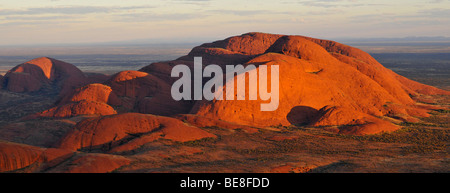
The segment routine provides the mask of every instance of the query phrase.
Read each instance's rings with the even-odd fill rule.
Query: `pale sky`
[[[376,1],[360,0],[253,0],[110,0],[0,0],[0,45],[5,45],[79,43],[88,43],[152,39],[170,43],[181,41],[196,41],[220,39],[249,32],[263,32],[296,35],[303,35],[326,39],[355,37],[359,38],[423,36],[450,36],[450,0],[380,0]]]

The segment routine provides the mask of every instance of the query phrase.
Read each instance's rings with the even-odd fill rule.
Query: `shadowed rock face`
[[[10,91],[17,92],[34,92],[40,90],[43,86],[48,85],[55,85],[62,90],[66,91],[71,89],[74,87],[82,85],[84,82],[85,77],[83,73],[77,68],[71,64],[50,58],[46,57],[40,57],[19,65],[7,72],[5,76],[6,83],[5,87]]]
[[[87,85],[73,90],[62,97],[54,108],[48,110],[37,114],[35,117],[55,117],[59,118],[66,117],[72,117],[80,115],[107,115],[116,114],[114,107],[120,112],[136,112],[159,115],[171,115],[189,112],[192,103],[184,101],[173,101],[170,92],[171,86],[164,81],[154,76],[144,72],[136,71],[123,71],[114,75],[102,84],[96,83]]]
[[[104,173],[113,171],[123,165],[129,164],[130,160],[121,156],[101,154],[79,154],[74,156],[75,153],[69,150],[50,148],[42,148],[34,146],[20,144],[0,141],[0,172],[13,172],[19,170],[23,172],[29,172],[42,171],[51,168],[53,169],[49,172],[64,173]],[[75,157],[69,160],[73,156]]]
[[[71,91],[71,92],[60,99],[56,106],[42,112],[26,117],[26,119],[33,119],[41,117],[66,118],[78,116],[83,115],[106,115],[117,114],[116,110],[108,104],[118,104],[119,102],[117,96],[115,96],[110,87],[102,84],[95,83],[93,84],[89,84]]]
[[[0,89],[2,89],[4,84],[4,78],[1,74],[0,76]]]
[[[332,41],[299,36],[291,36],[257,33],[249,33],[195,47],[189,54],[174,61],[156,63],[141,69],[169,82],[173,82],[168,73],[175,64],[186,64],[192,68],[193,56],[203,56],[203,65],[216,64],[221,66],[241,64],[248,65],[279,65],[280,71],[280,104],[277,110],[270,112],[260,112],[260,104],[270,102],[258,100],[254,101],[220,100],[196,102],[190,113],[209,118],[245,125],[262,127],[267,126],[298,124],[304,124],[316,126],[336,125],[336,119],[342,119],[337,125],[348,125],[341,131],[352,134],[363,134],[394,130],[398,127],[376,117],[390,116],[394,114],[408,117],[420,115],[427,116],[422,109],[414,105],[415,101],[409,96],[423,94],[449,94],[449,92],[415,82],[405,78],[384,67],[368,54],[358,49]],[[221,89],[225,93],[225,88],[230,85],[225,84]],[[350,128],[354,124],[359,128]]]
[[[174,101],[171,96],[171,85],[154,75],[138,71],[123,71],[112,76],[110,80],[106,81],[105,84],[110,86],[112,90],[112,94],[118,98],[117,102],[109,101],[109,104],[119,106],[125,111],[131,111],[149,114],[162,115],[171,115],[190,112],[191,102],[181,101]]]
[[[183,113],[188,113],[193,103],[188,101],[173,101],[170,92],[171,86],[164,81],[154,76],[144,72],[136,71],[123,71],[114,75],[102,84],[96,83],[86,85],[71,91],[61,97],[56,106],[43,112],[28,117],[28,118],[47,117],[53,117],[57,118],[72,117],[82,115],[106,115],[117,114],[116,110],[121,113],[126,112],[135,112],[159,115],[173,115]]]

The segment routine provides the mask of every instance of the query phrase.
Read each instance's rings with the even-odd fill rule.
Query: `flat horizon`
[[[61,46],[65,47],[88,46],[94,46],[92,47],[101,46],[156,46],[177,45],[175,46],[184,45],[199,45],[203,43],[207,43],[215,41],[219,39],[224,39],[229,37],[243,35],[241,34],[235,34],[233,35],[226,36],[219,38],[206,38],[182,39],[178,38],[162,39],[137,39],[118,41],[92,42],[79,42],[45,43],[40,43],[34,44],[30,43],[20,44],[12,44],[4,45],[0,44],[0,48],[5,47],[56,47]],[[350,43],[357,44],[372,44],[377,43],[384,44],[407,43],[421,43],[426,44],[431,43],[450,44],[450,36],[407,36],[403,37],[339,37],[341,38],[324,37],[318,39],[323,39],[330,40],[346,44]],[[297,35],[304,36],[303,34],[289,34],[292,35]],[[308,36],[309,37],[317,38],[319,37]]]
[[[308,0],[296,1],[240,1],[236,0],[228,1],[199,0],[145,1],[141,0],[127,1],[112,0],[108,1],[67,0],[63,1],[47,0],[38,1],[24,0],[2,2],[0,13],[0,45],[27,45],[95,43],[151,40],[155,43],[190,42],[202,42],[224,38],[249,32],[260,32],[291,35],[301,35],[324,39],[359,38],[376,38],[385,37],[389,38],[416,37],[428,36],[432,37],[441,36],[448,37],[450,29],[449,9],[450,1],[442,0],[421,1],[417,0],[402,0],[398,1],[380,0],[375,3],[367,0],[328,0],[312,1]]]

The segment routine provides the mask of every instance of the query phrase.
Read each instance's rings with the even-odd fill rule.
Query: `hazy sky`
[[[321,38],[368,37],[442,36],[450,36],[450,0],[379,0],[375,1],[361,0],[320,0],[316,1],[308,0],[204,0],[0,0],[0,45],[43,44],[103,42],[148,39],[156,39],[163,42],[214,40],[253,31],[287,34],[304,35]]]

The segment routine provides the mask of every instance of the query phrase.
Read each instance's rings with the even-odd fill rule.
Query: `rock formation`
[[[73,102],[77,102],[85,100],[88,101],[92,101],[109,104],[119,105],[119,102],[117,97],[113,92],[112,94],[112,89],[108,86],[102,84],[96,83],[92,84],[89,84],[85,86],[76,89],[64,96],[62,98],[59,102],[59,104],[65,104]]]
[[[57,118],[65,118],[77,116],[82,115],[111,115],[117,113],[114,108],[105,103],[93,101],[82,100],[82,101],[68,103],[63,105],[60,105],[34,115],[28,118],[48,117]]]
[[[33,92],[38,91],[45,86],[55,86],[64,91],[73,89],[75,87],[82,85],[85,81],[85,76],[80,70],[71,64],[47,57],[40,57],[42,58],[37,58],[17,66],[7,72],[5,76],[6,84],[6,89],[13,92]]]
[[[144,144],[155,140],[161,138],[182,142],[195,140],[216,136],[196,127],[189,126],[177,119],[152,115],[132,113],[123,114],[87,119],[78,123],[65,137],[63,137],[57,147],[65,149],[90,151],[97,150],[101,150],[106,152],[111,151],[122,151],[135,149]]]
[[[162,115],[172,115],[189,112],[192,103],[188,101],[175,101],[172,99],[170,91],[171,85],[155,76],[144,72],[136,71],[122,71],[112,76],[105,84],[110,86],[113,94],[119,98],[119,102],[109,101],[111,105],[121,106],[126,111],[131,111],[149,114]]]
[[[400,127],[391,124],[386,120],[390,118],[405,120],[418,120],[414,117],[426,117],[428,109],[415,104],[411,96],[425,94],[449,94],[449,92],[415,82],[403,77],[384,67],[368,54],[358,49],[332,41],[300,36],[292,36],[258,33],[247,33],[211,43],[207,43],[196,47],[187,55],[172,61],[154,63],[137,71],[125,71],[117,73],[101,84],[89,84],[66,92],[56,106],[46,111],[36,114],[35,117],[56,117],[60,118],[91,114],[102,115],[131,112],[168,116],[190,113],[195,115],[184,115],[181,119],[199,126],[209,126],[219,124],[233,129],[238,125],[245,128],[275,126],[306,125],[319,127],[328,126],[337,126],[340,132],[355,134],[365,134],[392,131]],[[260,104],[270,102],[261,100],[229,100],[173,101],[170,91],[172,83],[177,79],[170,76],[172,67],[179,64],[185,64],[193,69],[193,59],[196,55],[203,57],[203,65],[216,64],[220,66],[242,64],[246,66],[252,64],[257,65],[256,72],[259,65],[267,65],[270,69],[273,64],[280,68],[279,107],[274,111],[260,111]],[[46,85],[56,83],[67,88],[82,82],[83,73],[73,66],[64,62],[48,58],[39,58],[17,66],[6,74],[6,88],[15,92],[36,91]],[[230,80],[226,80],[225,85],[219,89],[223,94],[230,85]]]
[[[174,61],[153,64],[140,70],[154,74],[162,79],[171,79],[166,73],[176,64],[185,64],[192,67],[193,56],[202,56],[204,65],[212,64],[225,65],[243,64],[244,66],[252,64],[259,65],[279,65],[280,92],[279,107],[276,111],[268,112],[260,111],[260,104],[269,102],[260,100],[252,101],[225,100],[199,101],[193,106],[191,113],[196,115],[239,124],[260,127],[296,124],[316,126],[336,125],[335,119],[343,119],[337,124],[342,126],[342,132],[357,134],[364,134],[395,130],[399,127],[379,118],[385,116],[400,115],[405,117],[418,116],[427,116],[421,108],[415,105],[410,95],[430,94],[449,94],[449,92],[415,82],[405,78],[384,67],[368,54],[358,49],[328,40],[323,40],[300,36],[288,36],[258,33],[250,33],[239,36],[231,37],[220,41],[204,44],[193,49],[189,54]],[[347,128],[354,124],[358,125],[358,130]],[[225,87],[230,86],[226,84],[220,89],[225,93]],[[376,126],[364,129],[372,125],[378,125],[378,131]]]
[[[270,164],[284,159],[295,160],[294,153],[302,159],[320,159],[319,164],[327,167],[341,162],[336,162],[353,154],[385,147],[389,148],[388,156],[417,144],[383,144],[355,141],[324,135],[316,129],[324,129],[342,134],[363,135],[394,131],[399,128],[402,121],[413,122],[424,121],[430,110],[443,110],[443,106],[418,103],[427,100],[428,95],[450,95],[450,92],[421,84],[403,77],[384,67],[368,54],[358,49],[332,41],[299,36],[292,36],[258,33],[247,33],[196,47],[187,55],[172,61],[156,62],[137,71],[123,71],[110,76],[95,74],[86,76],[73,65],[46,57],[35,59],[17,66],[0,78],[0,89],[12,90],[0,94],[6,99],[21,98],[13,104],[2,103],[6,108],[0,115],[6,115],[30,104],[31,108],[27,108],[11,120],[0,120],[0,172],[125,172],[192,171],[205,167],[209,173],[210,166],[223,164],[221,171],[266,171],[262,170],[248,170],[247,165],[240,165],[240,169],[224,168],[245,162],[258,163],[260,157],[269,162],[262,165],[273,167],[272,172],[308,172],[311,168],[297,165],[308,163]],[[247,100],[209,100],[175,101],[171,95],[171,86],[178,78],[171,77],[171,70],[175,65],[184,64],[194,69],[194,57],[202,57],[203,65],[218,64],[224,71],[227,65],[256,65],[254,70],[258,76],[261,65],[267,65],[269,72],[276,64],[279,68],[279,77],[269,76],[269,80],[279,78],[279,106],[275,111],[261,111],[261,105],[270,101],[260,99],[248,100],[248,83],[245,89]],[[23,94],[11,92],[36,92],[48,90],[59,92],[58,99],[49,98],[45,103],[35,99],[46,99],[47,95]],[[226,93],[227,87],[237,89],[225,76],[224,83],[218,93]],[[444,135],[437,134],[427,140],[437,139]],[[361,145],[361,151],[353,149],[355,144]],[[309,155],[309,148],[314,146],[313,155]],[[257,89],[267,89],[260,82]],[[8,108],[23,102],[19,108]],[[303,133],[299,128],[313,131]],[[432,130],[439,131],[440,123]],[[333,153],[330,158],[324,155],[329,152]],[[234,75],[234,79],[247,73]],[[277,154],[277,159],[267,159]],[[209,78],[203,78],[204,84]],[[342,150],[343,154],[335,157]],[[309,127],[292,127],[292,125]]]
[[[13,170],[21,169],[27,167],[32,171],[35,169],[43,169],[54,166],[62,160],[66,159],[74,154],[70,151],[61,149],[49,148],[43,148],[10,142],[0,141],[0,172],[15,171]]]

